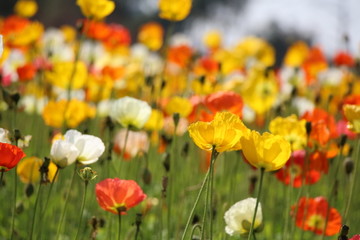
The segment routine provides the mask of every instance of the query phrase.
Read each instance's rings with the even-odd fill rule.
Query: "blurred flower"
[[[91,118],[95,116],[96,111],[94,107],[91,107],[87,104],[85,102],[73,99],[68,102],[67,100],[62,100],[55,102],[50,100],[47,105],[44,107],[43,111],[42,116],[46,124],[47,125],[52,127],[59,128],[63,126],[63,124],[71,128],[77,127],[79,124],[88,118]]]
[[[75,162],[79,154],[79,151],[73,143],[68,140],[69,139],[63,138],[65,139],[59,139],[54,141],[52,144],[50,153],[50,157],[53,162],[60,168],[64,168],[69,165],[70,165]]]
[[[264,69],[257,69],[253,68],[248,75],[248,80],[244,84],[242,90],[241,96],[243,97],[245,103],[253,109],[258,115],[262,115],[266,112],[273,107],[278,96],[278,87],[274,72]]]
[[[164,126],[164,117],[162,111],[160,111],[156,109],[152,109],[152,110],[151,114],[148,120],[144,126],[144,129],[152,131],[157,131],[161,130]]]
[[[356,133],[360,133],[360,105],[353,105],[347,104],[343,106],[343,110],[346,118],[349,122],[348,125],[349,130],[350,130]]]
[[[270,122],[269,127],[270,132],[276,135],[278,135],[282,136],[291,144],[292,150],[296,150],[303,149],[306,147],[307,141],[307,135],[305,126],[306,122],[305,120],[298,120],[297,116],[296,115],[292,115],[290,116],[285,118],[281,117],[277,117]]]
[[[290,158],[287,162],[283,168],[276,172],[276,177],[282,182],[288,186],[291,182],[292,177],[292,186],[296,188],[301,187],[303,183],[310,185],[318,182],[321,176],[321,172],[317,169],[310,168],[310,166],[305,167],[305,159],[306,155],[305,150],[297,150],[292,153]]]
[[[77,0],[76,4],[79,6],[84,16],[91,19],[95,19],[97,20],[102,19],[109,15],[113,12],[115,8],[115,4],[113,1],[107,0],[95,0],[97,1],[91,0]]]
[[[329,208],[328,202],[324,197],[309,198],[301,197],[297,205],[292,207],[293,209],[297,209],[295,218],[296,226],[306,231],[310,231],[315,233],[319,235],[323,234],[323,230],[326,223],[327,211],[329,210],[327,226],[325,232],[325,236],[332,236],[340,232],[341,224],[341,216],[338,211],[334,208]]]
[[[168,115],[172,115],[176,113],[177,113],[182,117],[187,117],[192,111],[193,107],[191,103],[187,98],[184,98],[177,96],[173,97],[172,97],[166,105],[165,107],[165,111]]]
[[[348,53],[343,51],[339,51],[334,57],[333,62],[338,66],[344,66],[353,67],[355,65],[355,61],[353,57]]]
[[[32,0],[18,0],[15,5],[14,10],[16,14],[22,17],[29,18],[33,16],[37,12],[38,8],[36,1]]]
[[[18,147],[7,143],[4,143],[0,142],[0,172],[4,172],[8,171],[17,165],[20,160],[27,155]]]
[[[163,129],[164,133],[168,136],[173,136],[174,134],[174,132],[177,136],[181,136],[186,132],[189,125],[189,123],[187,119],[185,118],[180,118],[176,128],[176,133],[175,130],[175,125],[174,121],[173,116],[169,116],[164,119],[164,124]]]
[[[29,158],[25,158],[18,164],[17,171],[18,176],[19,175],[20,179],[22,182],[27,184],[36,183],[40,182],[41,178],[40,168],[42,165],[44,161],[41,159],[37,157],[27,157]],[[53,182],[57,170],[57,166],[52,162],[49,163],[47,176],[50,182]]]
[[[19,81],[23,82],[31,80],[35,77],[36,71],[36,69],[34,65],[35,64],[29,63],[26,64],[21,66],[17,68],[18,78],[19,76]]]
[[[96,184],[95,188],[97,200],[101,208],[112,213],[124,215],[127,210],[137,205],[144,200],[147,196],[143,192],[139,185],[135,181],[131,180],[124,180],[116,178],[112,179],[108,178]]]
[[[192,139],[197,146],[202,149],[208,151],[216,150],[218,152],[237,150],[242,149],[239,141],[241,137],[248,133],[249,131],[237,115],[227,112],[221,112],[216,114],[214,120],[210,122],[203,122],[199,121],[191,124],[188,128],[189,134]]]
[[[108,25],[110,31],[109,35],[110,37],[105,38],[103,41],[104,45],[108,48],[112,50],[122,50],[122,48],[127,47],[130,45],[131,41],[131,37],[130,32],[127,28],[120,24],[117,24],[113,23]]]
[[[189,64],[191,56],[193,55],[193,51],[191,47],[187,45],[176,45],[178,46],[173,46],[168,49],[168,53],[167,55],[168,61],[175,64],[179,67],[184,68]]]
[[[242,111],[244,103],[240,95],[234,92],[230,91],[224,92],[226,91],[219,91],[212,94],[206,96],[204,100],[204,104],[214,115],[218,112],[224,111],[228,111],[239,116],[240,117],[242,117]]]
[[[360,235],[358,234],[356,235],[355,235],[351,238],[348,240],[360,240]]]
[[[179,21],[183,20],[188,16],[192,6],[192,0],[179,0],[175,1],[171,0],[159,0],[159,17],[170,21]]]
[[[60,87],[64,89],[72,88],[70,89],[78,89],[83,87],[87,79],[88,73],[87,67],[84,62],[78,61],[75,63],[70,61],[68,62],[55,62],[51,70],[45,71],[45,79],[50,83],[55,86]],[[75,74],[73,75],[74,70]]]
[[[207,32],[203,38],[203,42],[207,48],[214,50],[219,48],[221,46],[222,42],[222,38],[220,32],[216,31],[217,30],[213,30],[208,32]]]
[[[164,31],[162,25],[156,22],[150,22],[141,26],[141,27],[138,34],[138,41],[148,47],[151,51],[156,51],[160,49],[163,43]]]
[[[7,129],[1,128],[0,129],[0,143],[6,143],[11,144],[11,142],[9,136],[9,131]]]
[[[324,110],[319,108],[315,108],[311,111],[309,111],[304,114],[301,118],[301,119],[305,119],[306,121],[311,122],[311,129],[309,145],[316,143],[322,145],[320,146],[325,146],[329,141],[331,139],[335,139],[339,136],[338,135],[335,118],[327,112]]]
[[[241,235],[245,236],[249,233],[253,218],[256,202],[256,198],[247,198],[236,203],[229,209],[225,213],[224,218],[226,223],[225,232],[231,236]],[[259,203],[254,225],[254,231],[256,232],[260,230],[262,226],[262,212],[261,203]]]
[[[286,53],[284,60],[285,65],[292,67],[300,67],[309,55],[309,48],[305,42],[299,41],[294,43],[289,47],[289,48]]]
[[[148,135],[143,131],[137,132],[133,131],[129,131],[124,156],[125,160],[129,160],[137,156],[138,154],[147,153],[149,146],[149,142]],[[122,154],[123,150],[124,150],[126,134],[127,130],[125,129],[121,129],[116,135],[114,139],[114,151],[119,154]]]
[[[326,69],[328,65],[327,64],[326,59],[322,51],[319,47],[314,47],[310,49],[308,57],[307,57],[302,66],[305,72],[306,76],[306,84],[309,85],[313,84],[316,80],[317,74],[322,71]]]
[[[289,159],[291,154],[291,145],[282,136],[270,134],[271,133],[265,132],[261,136],[259,132],[253,130],[248,134],[243,136],[240,140],[242,146],[242,150],[245,157],[248,162],[253,166],[257,168],[265,168],[265,171],[274,171],[279,169],[284,166]]]
[[[4,48],[3,47],[3,37],[0,33],[0,59],[1,59]]]
[[[125,128],[129,128],[133,127],[139,129],[143,127],[148,120],[151,114],[151,108],[147,102],[130,97],[123,97],[113,102],[111,109],[110,115],[113,119],[119,123]]]

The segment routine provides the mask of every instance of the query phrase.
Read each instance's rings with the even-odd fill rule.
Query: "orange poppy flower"
[[[20,160],[24,157],[25,157],[25,153],[18,147],[17,146],[6,143],[0,143],[0,172],[4,172],[8,171],[17,165]]]
[[[331,139],[336,139],[339,135],[337,129],[336,122],[333,116],[326,112],[326,111],[319,108],[315,108],[313,111],[309,111],[304,114],[301,118],[301,119],[305,119],[307,121],[312,123],[311,127],[310,140],[310,145],[314,143],[315,142],[323,146]]]
[[[170,48],[169,47],[168,56],[168,60],[171,62],[176,64],[181,67],[186,67],[188,64],[193,53],[193,51],[189,46],[185,45],[181,45],[179,46],[174,46]]]
[[[124,180],[117,178],[112,179],[108,178],[96,184],[95,192],[96,190],[96,197],[100,207],[107,211],[117,214],[125,215],[127,210],[137,205],[147,197],[143,192],[139,185],[135,181],[131,180]]]
[[[31,80],[35,77],[36,71],[36,70],[35,66],[31,63],[28,63],[24,65],[17,68],[17,71],[19,78],[20,81],[23,82]]]
[[[106,23],[102,22],[95,21],[91,20],[84,20],[83,23],[84,25],[82,30],[83,32],[87,37],[101,41],[107,39],[105,38],[109,37],[110,31],[110,29]]]
[[[240,118],[242,115],[242,111],[244,104],[241,96],[238,94],[234,92],[230,91],[226,92],[221,91],[206,96],[204,100],[204,105],[214,114],[221,111],[228,111],[239,116]]]
[[[351,94],[344,98],[343,103],[343,105],[349,104],[350,105],[360,105],[360,94]]]
[[[110,49],[115,49],[119,47],[126,47],[130,45],[131,41],[131,36],[129,30],[123,26],[119,24],[114,24],[114,23],[108,25],[110,30],[110,34],[109,35],[104,41],[105,46]]]
[[[309,85],[313,84],[316,80],[316,77],[319,72],[327,68],[327,62],[325,56],[322,51],[319,47],[313,47],[310,51],[308,57],[302,65],[305,72],[306,78],[306,84]]]
[[[334,208],[329,208],[329,205],[327,201],[324,197],[308,198],[303,197],[299,201],[297,206],[292,206],[294,211],[297,207],[296,217],[295,215],[296,226],[306,231],[311,231],[319,235],[323,234],[323,230],[326,222],[326,218],[328,209],[329,209],[327,226],[325,231],[325,235],[330,236],[334,235],[338,233],[341,227],[341,216],[338,211]]]

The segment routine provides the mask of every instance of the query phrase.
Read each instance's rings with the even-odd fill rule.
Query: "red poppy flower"
[[[180,45],[178,46],[174,46],[169,48],[168,53],[168,60],[171,62],[176,64],[180,67],[186,67],[190,61],[190,59],[193,53],[193,51],[189,46],[185,45]]]
[[[330,236],[334,235],[338,233],[341,227],[341,216],[335,208],[329,207],[327,200],[323,197],[309,198],[302,197],[299,201],[297,207],[293,205],[292,209],[296,211],[295,222],[296,220],[296,226],[306,231],[311,231],[319,235],[323,234],[323,230],[326,222],[327,211],[329,210],[328,215],[328,219],[327,226],[325,231],[325,235]]]
[[[34,65],[35,64],[29,63],[26,64],[17,68],[17,72],[19,77],[19,79],[21,82],[25,82],[31,80],[35,77],[36,71],[36,69]]]
[[[110,30],[109,26],[105,23],[96,21],[89,20],[85,19],[87,20],[83,20],[83,25],[84,23],[82,30],[83,32],[87,37],[101,41],[102,41],[109,37],[111,31]]]
[[[304,150],[297,150],[292,153],[291,157],[284,167],[275,173],[277,178],[278,179],[285,184],[288,185],[290,184],[290,173],[292,174],[293,180],[292,186],[296,188],[300,187],[304,181],[308,185],[316,183],[321,177],[321,173],[318,169],[310,168],[310,162],[306,170],[305,164],[305,160],[306,154]]]
[[[115,49],[119,47],[126,47],[130,45],[131,41],[131,36],[129,30],[125,27],[122,25],[113,23],[108,25],[110,32],[108,36],[108,37],[103,40],[106,47],[110,49]]]
[[[4,143],[0,143],[0,172],[4,172],[8,171],[17,165],[20,160],[25,156],[24,152],[18,147],[10,144]]]
[[[353,67],[355,64],[354,58],[351,55],[346,52],[340,51],[342,52],[337,53],[334,58],[333,60],[336,65],[339,66],[344,66]]]
[[[146,197],[139,185],[135,181],[131,180],[124,180],[116,178],[112,179],[108,178],[98,183],[95,188],[97,200],[101,208],[112,213],[117,214],[125,215],[127,210],[135,206],[145,199]]]

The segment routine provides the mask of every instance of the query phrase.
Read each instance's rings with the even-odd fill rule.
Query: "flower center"
[[[324,217],[320,215],[314,214],[315,215],[311,215],[308,219],[307,222],[306,222],[308,226],[313,228],[314,229],[323,229],[325,225],[325,221]]]

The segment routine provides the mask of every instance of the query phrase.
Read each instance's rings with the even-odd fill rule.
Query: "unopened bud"
[[[169,173],[170,167],[170,155],[169,153],[165,152],[162,157],[163,159],[163,165],[167,173],[168,171]]]
[[[80,177],[84,180],[86,184],[90,181],[96,178],[97,176],[97,175],[96,171],[92,170],[90,167],[86,167],[82,169],[80,169],[78,173]]]
[[[349,174],[347,175],[351,174],[354,168],[354,161],[350,158],[349,157],[345,159],[344,162],[344,166],[346,174]]]
[[[340,147],[343,147],[346,143],[347,139],[347,135],[343,134],[342,133],[340,140],[340,144],[339,142]]]
[[[33,195],[34,191],[34,187],[31,183],[27,185],[25,189],[25,193],[26,197],[29,197]]]
[[[253,194],[253,193],[255,189],[256,183],[258,179],[258,176],[256,174],[252,174],[249,178],[250,183],[249,188],[249,193],[250,195]]]
[[[308,136],[310,136],[312,129],[312,123],[307,121],[305,126],[306,128],[306,132]]]
[[[166,197],[166,193],[168,184],[168,178],[167,176],[163,176],[162,181],[162,197],[164,198]]]
[[[173,119],[175,127],[175,130],[177,128],[180,118],[180,114],[178,113],[174,113],[173,115]]]
[[[143,172],[142,177],[143,180],[145,184],[150,184],[152,179],[152,175],[149,169],[146,167]]]

